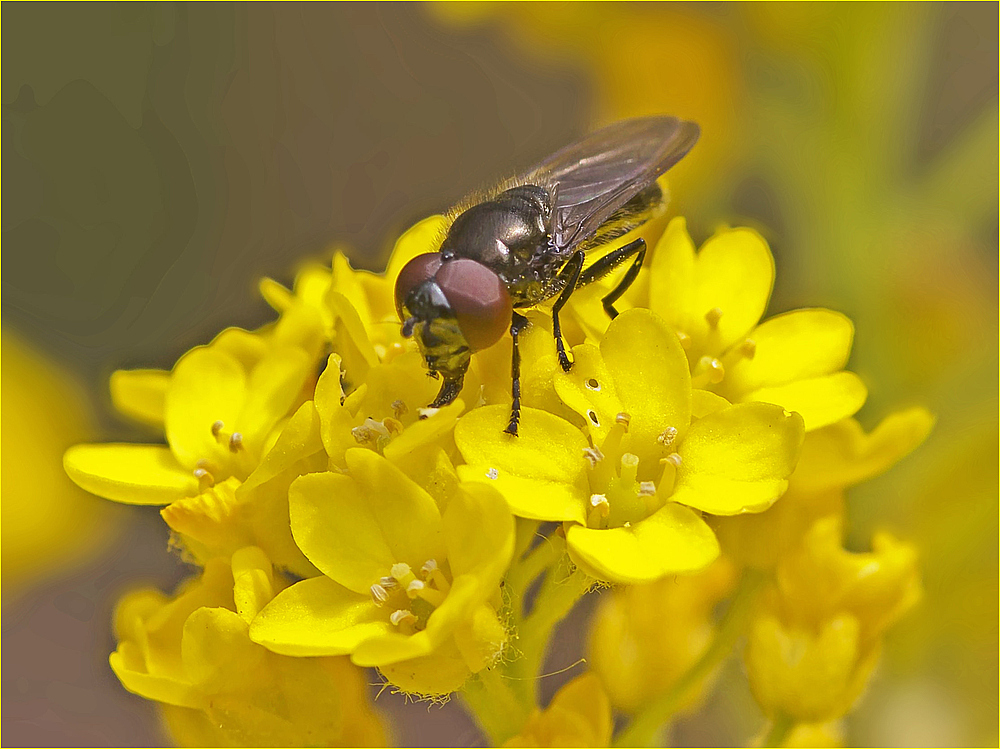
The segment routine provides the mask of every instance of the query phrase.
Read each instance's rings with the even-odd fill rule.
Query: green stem
[[[518,733],[532,713],[533,705],[525,703],[511,688],[500,667],[485,669],[468,681],[460,694],[466,705],[488,737],[492,745],[499,746]]]
[[[778,713],[775,717],[762,743],[762,747],[780,747],[787,738],[796,723],[792,717],[783,713]]]
[[[758,571],[748,569],[744,573],[728,608],[718,624],[712,641],[698,660],[667,690],[651,700],[614,741],[615,747],[640,746],[651,746],[661,728],[673,715],[689,696],[692,690],[706,678],[730,653],[743,632],[758,591],[766,576]]]

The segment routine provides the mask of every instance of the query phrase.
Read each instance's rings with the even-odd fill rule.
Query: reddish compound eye
[[[451,306],[463,335],[472,351],[485,349],[497,342],[503,335],[510,323],[512,314],[512,303],[505,285],[500,277],[486,266],[469,259],[455,259],[442,264],[435,274],[435,279]]]
[[[409,292],[422,283],[432,278],[441,266],[442,262],[439,253],[430,253],[417,256],[409,261],[400,272],[397,278],[395,288],[395,303],[397,314],[402,321],[403,317],[402,309]]]

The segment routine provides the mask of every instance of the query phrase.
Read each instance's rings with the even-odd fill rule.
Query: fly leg
[[[634,255],[636,256],[632,264],[619,282],[602,300],[603,306],[610,318],[614,319],[619,314],[613,305],[631,285],[635,280],[641,268],[646,252],[646,243],[641,237],[624,246],[611,252],[599,259],[584,271],[580,275],[577,286],[585,286],[603,277]]]
[[[572,364],[566,353],[560,325],[559,314],[562,308],[568,300],[573,291],[580,285],[581,274],[585,257],[583,251],[576,251],[560,271],[557,277],[558,284],[562,286],[562,290],[552,309],[553,331],[559,362],[564,372],[571,370]]]
[[[510,329],[513,341],[511,369],[512,383],[512,402],[510,420],[504,432],[517,437],[521,406],[520,397],[520,367],[519,336],[526,328],[528,324],[527,318],[514,311]]]

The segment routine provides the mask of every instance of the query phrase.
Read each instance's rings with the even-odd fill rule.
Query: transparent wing
[[[672,117],[651,117],[621,121],[596,131],[550,156],[529,173],[526,181],[546,188],[555,196],[550,235],[558,252],[566,251],[593,235],[610,216],[682,158],[696,142],[701,132],[697,124]]]

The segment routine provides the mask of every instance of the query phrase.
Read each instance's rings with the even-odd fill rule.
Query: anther
[[[594,468],[600,461],[604,459],[604,455],[598,447],[593,446],[583,448],[583,457],[590,463],[590,467]]]
[[[499,475],[498,469],[490,467],[486,472],[486,477],[492,480],[496,480]]]
[[[682,463],[682,459],[680,455],[675,452],[662,459],[661,462],[668,463],[676,468],[680,467]]]
[[[234,453],[239,452],[243,447],[243,435],[239,432],[234,432],[231,436],[229,442],[229,450]]]
[[[390,621],[393,625],[398,626],[404,622],[416,623],[416,617],[410,610],[400,609],[393,612],[390,616]]]
[[[425,579],[438,569],[437,563],[435,559],[428,559],[422,566],[420,570],[420,575]]]
[[[678,431],[675,427],[669,426],[656,438],[656,442],[666,447],[668,447],[673,444],[677,437]]]
[[[407,596],[411,599],[416,598],[426,586],[424,582],[415,578],[407,585],[406,592]]]
[[[392,402],[391,407],[396,418],[398,419],[402,416],[408,412],[408,408],[404,402],[400,398]]]
[[[654,482],[650,481],[644,481],[639,484],[638,496],[642,497],[653,496],[656,494],[656,486]]]
[[[419,419],[424,420],[429,418],[435,415],[440,409],[438,408],[424,407],[426,408],[419,408],[418,411]]]
[[[389,597],[388,591],[380,584],[373,584],[370,589],[371,595],[373,600],[376,605],[382,606],[388,601]]]
[[[586,380],[585,384],[588,389],[600,392],[601,388],[600,384],[596,378],[590,378]]]
[[[704,356],[699,359],[694,372],[703,377],[706,377],[709,382],[716,384],[720,382],[724,379],[725,372],[722,363],[715,357]]]
[[[629,413],[624,412],[620,412],[616,415],[615,419],[615,423],[623,427],[626,433],[628,432],[630,424],[631,417]]]
[[[397,581],[394,577],[390,576],[382,576],[378,584],[384,589],[388,591],[397,587]]]
[[[676,331],[676,334],[683,349],[688,350],[690,348],[692,341],[691,337],[687,334],[681,331]]]
[[[723,313],[721,309],[716,306],[705,313],[705,318],[711,328],[716,328],[721,318]]]
[[[595,426],[600,427],[600,421],[596,412],[591,409],[587,413],[589,419]]]
[[[403,431],[403,424],[398,419],[391,417],[386,417],[382,422],[387,431],[390,435],[397,435]]]
[[[404,562],[400,562],[392,565],[390,569],[390,575],[397,581],[401,581],[408,576],[412,576],[412,572],[410,566]]]
[[[750,339],[746,339],[740,346],[740,351],[744,357],[750,359],[754,358],[756,351],[756,344],[754,340]]]
[[[224,421],[218,420],[212,424],[211,428],[211,432],[214,438],[218,438],[219,434],[224,427]]]

